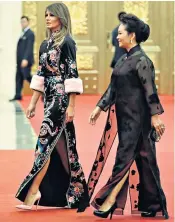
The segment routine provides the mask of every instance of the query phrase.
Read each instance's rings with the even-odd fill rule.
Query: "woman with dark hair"
[[[75,131],[73,122],[75,105],[75,100],[76,94],[81,94],[83,90],[82,82],[78,75],[76,63],[76,46],[71,34],[71,21],[69,12],[67,6],[62,3],[54,3],[46,8],[45,15],[46,22],[48,33],[48,39],[41,44],[39,54],[39,65],[37,74],[33,76],[30,87],[34,90],[32,98],[26,114],[29,119],[34,117],[37,102],[40,96],[44,93],[44,119],[42,123],[36,147],[34,164],[32,169],[21,185],[16,195],[18,199],[24,202],[22,205],[16,207],[25,210],[30,210],[34,204],[44,206],[59,207],[78,208],[78,212],[83,211],[89,204],[88,191],[83,171],[80,164],[76,148],[76,142]]]
[[[113,69],[114,69],[115,65],[120,58],[122,56],[126,53],[126,49],[119,47],[119,43],[116,37],[117,37],[118,33],[118,31],[119,25],[117,25],[112,32],[112,44],[115,49],[114,55],[112,59],[110,67]],[[121,20],[122,16],[126,14],[126,12],[120,12],[117,17],[119,21]]]
[[[163,216],[168,220],[168,214],[166,206],[166,199],[161,186],[159,170],[157,163],[156,156],[155,139],[159,140],[164,133],[165,127],[159,116],[164,112],[159,100],[155,84],[155,72],[153,63],[141,48],[140,43],[144,42],[148,39],[150,32],[149,26],[132,14],[126,14],[122,16],[117,38],[119,42],[119,46],[126,49],[127,53],[123,55],[114,68],[109,86],[90,116],[90,123],[94,125],[102,110],[108,112],[107,120],[103,135],[99,146],[94,164],[90,174],[88,182],[89,196],[92,197],[94,190],[104,166],[113,143],[117,133],[119,140],[115,163],[113,169],[112,174],[106,184],[96,195],[91,204],[97,209],[94,213],[95,216],[106,218],[111,214],[111,218],[114,211],[123,214],[124,209],[127,197],[128,187],[129,185],[131,200],[131,212],[136,213],[141,212],[141,217],[155,217],[158,212],[162,212]],[[139,174],[139,183],[135,182]]]

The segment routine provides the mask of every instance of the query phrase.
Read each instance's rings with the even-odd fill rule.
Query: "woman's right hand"
[[[90,116],[89,118],[89,122],[91,125],[95,125],[96,123],[96,121],[100,115],[101,111],[101,108],[97,106],[93,111]]]
[[[33,118],[35,116],[35,112],[36,106],[35,104],[30,103],[26,111],[26,117],[29,119]]]
[[[159,116],[157,113],[155,116],[154,114],[151,118],[151,124],[155,129],[159,137],[161,138],[161,137],[164,133],[165,129],[165,125],[164,124],[159,117]]]

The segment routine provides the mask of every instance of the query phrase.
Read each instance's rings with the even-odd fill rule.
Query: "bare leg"
[[[38,173],[33,182],[29,190],[24,202],[25,205],[29,205],[33,202],[33,198],[35,198],[35,194],[38,192],[39,188],[40,185],[47,171],[48,167],[50,163],[50,156],[47,162],[40,172]]]
[[[67,146],[66,142],[65,133],[63,132],[60,137],[57,144],[56,145],[56,149],[60,157],[62,163],[64,167],[64,168],[68,175],[70,174],[69,165],[67,150]]]
[[[121,189],[129,175],[129,170],[126,174],[118,184],[114,187],[112,191],[106,199],[102,205],[99,210],[102,211],[108,211],[114,204],[116,200],[116,198]]]
[[[24,202],[25,205],[30,205],[35,197],[35,196],[39,189],[39,187],[48,169],[50,162],[50,156],[46,164],[45,165],[35,178],[29,190]],[[64,133],[62,133],[55,147],[57,151],[61,158],[62,163],[65,169],[68,174],[70,173],[69,170],[69,165],[67,153],[66,141]]]

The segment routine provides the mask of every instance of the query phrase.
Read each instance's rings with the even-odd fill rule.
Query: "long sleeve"
[[[75,93],[79,94],[83,93],[83,86],[82,81],[79,77],[77,68],[76,57],[76,49],[74,41],[69,37],[68,40],[67,38],[62,49],[64,57],[64,62],[65,70],[64,68],[65,74],[65,79],[64,83],[65,87],[65,92],[68,93]],[[60,67],[62,65],[61,63]]]
[[[98,103],[97,102],[97,106],[101,108],[102,110],[106,112],[109,108],[111,104],[112,105],[114,103],[114,99],[113,94],[111,88],[111,83],[110,83],[107,89],[100,99]]]
[[[137,72],[145,94],[146,101],[150,111],[150,115],[161,114],[164,112],[163,108],[161,104],[158,96],[156,87],[155,82],[155,71],[153,63],[148,58],[144,57],[142,57],[139,61],[137,65]]]
[[[25,60],[30,61],[33,56],[33,50],[35,37],[33,33],[31,33],[29,37],[28,37],[26,41],[27,41],[26,45],[25,52],[23,59],[27,59]]]
[[[32,80],[30,86],[30,88],[37,91],[44,92],[44,72],[45,68],[44,64],[45,64],[44,60],[45,60],[47,55],[45,53],[41,53],[43,52],[43,49],[45,41],[41,44],[39,52],[39,63],[37,71],[35,75],[33,75]]]

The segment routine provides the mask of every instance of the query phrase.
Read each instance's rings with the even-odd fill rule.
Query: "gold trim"
[[[83,54],[77,54],[77,65],[79,70],[92,70],[93,68],[93,64],[94,56],[92,54],[88,54],[89,53],[85,54],[81,55]]]
[[[73,26],[72,27],[72,31],[73,35],[84,35],[88,34],[88,24],[87,13],[88,8],[87,5],[87,1],[73,1],[69,2],[65,1],[64,3],[66,4],[69,9]]]
[[[126,13],[131,13],[137,16],[142,20],[147,23],[148,23],[149,9],[149,2],[147,1],[124,1],[124,11],[128,12]]]
[[[78,52],[99,52],[99,48],[96,46],[78,46],[77,49]]]

